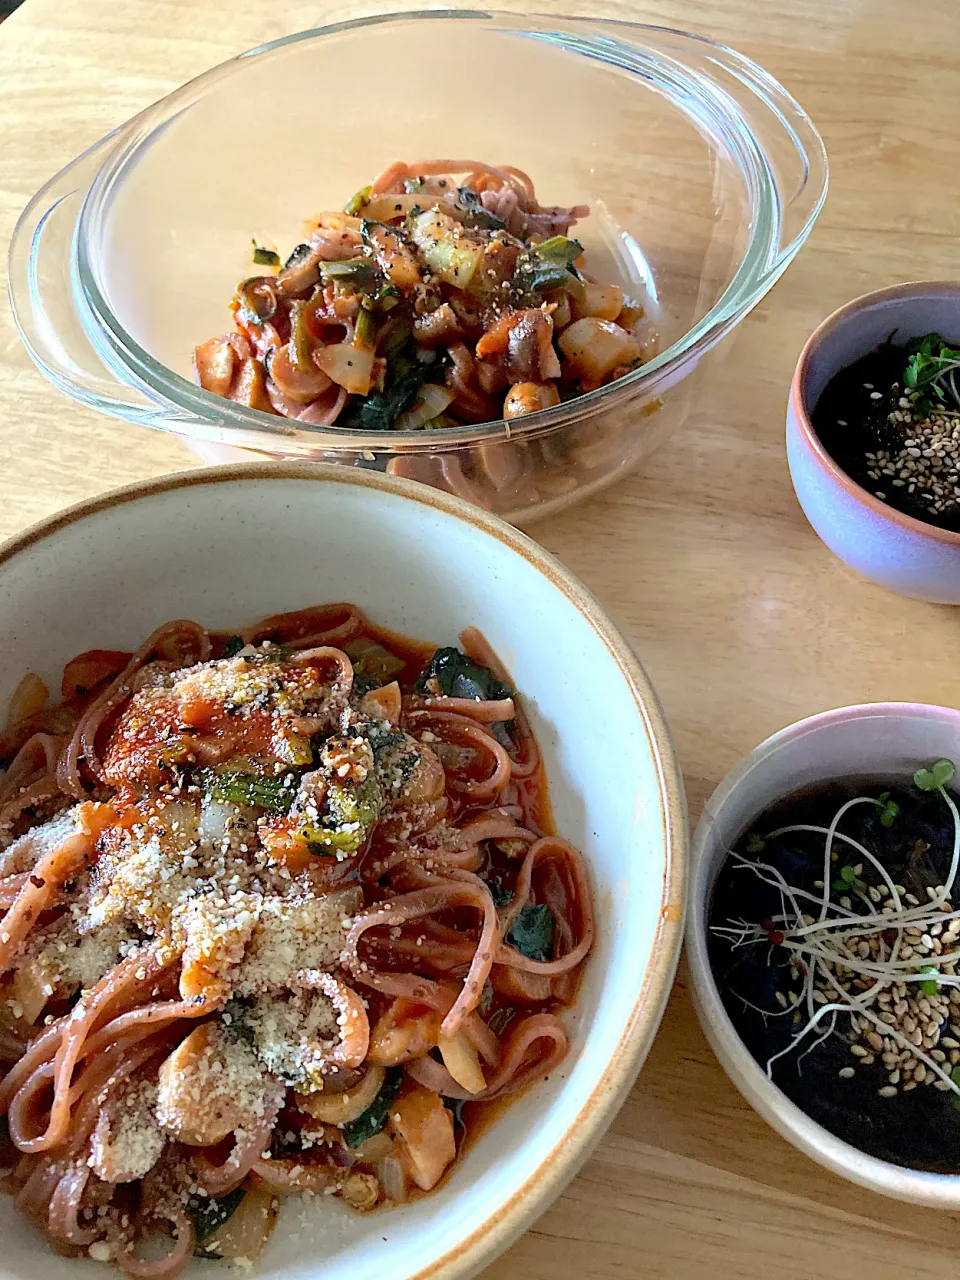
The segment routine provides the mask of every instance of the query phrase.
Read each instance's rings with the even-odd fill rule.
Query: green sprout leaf
[[[929,398],[931,394],[942,403],[951,400],[956,408],[960,408],[960,389],[955,375],[960,368],[960,350],[950,348],[940,334],[931,333],[908,344],[910,355],[904,370],[903,379],[905,389],[910,393],[915,406],[922,412],[929,412],[934,405]]]
[[[846,865],[839,869],[838,877],[833,883],[833,890],[840,892],[866,892],[866,884],[858,878],[853,866]]]
[[[918,789],[925,791],[931,791],[942,790],[954,777],[956,770],[955,762],[945,759],[940,759],[928,768],[919,768],[914,775],[914,782]]]
[[[900,811],[900,807],[895,801],[891,799],[889,792],[884,792],[878,797],[877,802],[880,807],[879,820],[881,825],[886,828],[891,828]]]
[[[932,976],[928,979],[921,981],[919,985],[922,994],[927,997],[932,997],[937,995],[938,987],[936,980],[937,969],[933,966],[927,966],[920,970],[920,974],[928,974]]]
[[[752,833],[748,839],[746,846],[746,853],[755,855],[760,853],[764,850],[766,842],[764,838],[758,833]]]

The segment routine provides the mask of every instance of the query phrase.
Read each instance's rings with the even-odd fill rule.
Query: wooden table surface
[[[701,412],[638,474],[592,502],[537,527],[536,535],[598,594],[634,644],[663,699],[684,768],[693,820],[722,774],[763,737],[798,718],[831,706],[877,698],[954,703],[960,696],[957,613],[897,598],[854,577],[817,541],[792,496],[783,449],[783,409],[792,368],[806,336],[824,315],[860,292],[896,281],[960,275],[960,7],[955,0],[642,0],[578,6],[568,0],[538,0],[535,9],[575,9],[693,29],[734,45],[763,64],[796,95],[822,130],[831,159],[832,185],[825,211],[795,265],[740,329]],[[682,969],[658,1039],[632,1095],[591,1161],[565,1194],[487,1275],[488,1280],[573,1280],[630,1277],[809,1280],[955,1277],[960,1217],[885,1201],[823,1172],[768,1129],[726,1080],[698,1029]],[[377,5],[251,0],[30,0],[0,27],[0,245],[5,246],[22,206],[49,176],[107,131],[188,78],[235,53],[286,32],[375,10]],[[22,349],[6,306],[0,305],[0,536],[104,488],[193,464],[178,439],[103,418],[68,401],[43,380]]]

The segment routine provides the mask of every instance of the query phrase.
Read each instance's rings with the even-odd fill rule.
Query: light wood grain
[[[960,136],[960,8],[954,0],[662,0],[658,3],[588,5],[591,12],[694,29],[739,47],[771,70],[802,102],[823,131],[834,169],[830,198],[810,242],[783,281],[742,327],[698,417],[637,475],[601,497],[536,529],[538,537],[595,590],[632,639],[663,699],[685,770],[693,818],[722,774],[761,738],[798,717],[845,702],[890,698],[955,703],[960,697],[957,614],[951,610],[898,599],[855,578],[823,548],[802,518],[789,484],[781,435],[787,386],[799,348],[817,321],[841,302],[867,289],[909,278],[960,276]],[[634,1276],[726,1280],[768,1275],[784,1280],[859,1280],[864,1276],[942,1280],[954,1276],[959,1217],[882,1201],[825,1173],[778,1138],[742,1101],[714,1060],[695,1021],[682,971],[658,1040],[633,1094],[598,1151],[564,1196],[487,1275],[488,1280],[602,1280]],[[179,83],[227,56],[291,30],[376,10],[367,4],[262,3],[258,0],[29,0],[0,28],[0,244],[5,244],[23,203],[44,180],[98,137]],[[114,485],[192,464],[191,456],[177,439],[104,419],[65,400],[37,374],[20,345],[7,310],[0,308],[0,534],[7,535],[60,506]],[[567,0],[540,0],[536,8],[566,10]]]

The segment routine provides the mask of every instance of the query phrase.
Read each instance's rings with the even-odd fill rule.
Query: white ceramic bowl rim
[[[686,924],[686,939],[696,1008],[703,1029],[722,1065],[752,1106],[776,1131],[806,1154],[844,1178],[891,1197],[946,1209],[960,1209],[960,1176],[927,1172],[896,1165],[868,1154],[832,1134],[808,1116],[773,1083],[743,1043],[723,1005],[708,957],[706,920],[713,880],[707,885],[705,865],[713,814],[742,786],[747,776],[786,743],[793,742],[832,724],[913,714],[953,724],[960,733],[960,710],[930,704],[889,702],[851,705],[822,712],[785,727],[762,742],[725,776],[708,802],[692,838],[689,881],[690,898]]]
[[[72,506],[32,526],[0,545],[0,565],[64,528],[106,509],[173,490],[261,479],[273,482],[284,479],[359,486],[389,493],[460,519],[501,543],[553,583],[592,626],[630,689],[648,741],[660,798],[664,856],[656,938],[631,1011],[607,1065],[562,1138],[531,1170],[526,1181],[496,1213],[471,1227],[462,1242],[429,1265],[410,1274],[409,1280],[452,1280],[472,1274],[508,1246],[563,1189],[589,1155],[627,1095],[654,1036],[669,994],[681,946],[688,832],[682,780],[656,694],[630,646],[606,616],[600,604],[569,571],[531,539],[495,517],[451,495],[409,481],[364,470],[350,470],[334,464],[268,462],[200,469],[160,477],[121,488]]]

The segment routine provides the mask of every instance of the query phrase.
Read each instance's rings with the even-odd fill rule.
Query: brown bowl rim
[[[806,404],[805,385],[814,352],[829,340],[834,330],[849,317],[876,303],[904,298],[955,295],[960,306],[960,281],[938,280],[920,280],[889,286],[860,295],[829,314],[810,335],[801,352],[790,386],[790,405],[802,438],[823,470],[853,499],[876,515],[913,534],[929,538],[960,550],[960,533],[940,528],[902,512],[877,498],[854,480],[838,465],[823,445],[813,426]]]
[[[502,1207],[484,1220],[441,1257],[408,1276],[404,1280],[461,1280],[497,1258],[565,1188],[598,1144],[632,1086],[654,1040],[671,989],[682,944],[689,851],[689,833],[682,776],[660,702],[637,656],[593,595],[557,559],[524,534],[497,517],[454,496],[405,479],[330,463],[270,462],[233,464],[168,474],[127,485],[76,503],[38,522],[0,544],[0,565],[63,529],[108,509],[175,490],[249,480],[308,480],[353,485],[389,493],[464,520],[512,550],[553,583],[594,629],[624,676],[645,729],[658,779],[661,823],[665,846],[658,925],[646,970],[623,1030],[599,1079],[563,1135]]]

